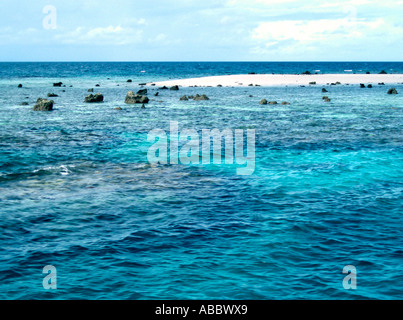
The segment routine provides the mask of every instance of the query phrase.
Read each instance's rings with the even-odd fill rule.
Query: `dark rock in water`
[[[314,82],[309,82],[309,85],[316,85],[316,84],[315,80]]]
[[[181,96],[180,101],[188,101],[189,100],[187,96],[186,95],[182,97]]]
[[[255,87],[260,87],[260,85],[256,84],[255,83]]]
[[[63,83],[61,82],[57,82],[59,83],[53,83],[53,86],[56,87],[61,87]]]
[[[147,89],[143,89],[141,90],[140,90],[136,93],[139,95],[147,95],[148,90]]]
[[[40,98],[37,101],[37,102],[33,109],[35,111],[51,111],[53,110],[53,106],[54,102],[53,100],[49,100]]]
[[[143,86],[147,85],[147,83],[140,83],[139,86]]]
[[[253,95],[249,95],[249,97],[253,97]]]
[[[136,104],[143,103],[141,104],[147,103],[149,102],[149,98],[147,96],[136,94],[135,95],[133,91],[129,91],[126,96],[125,101],[126,104]]]
[[[368,72],[367,70],[366,74],[370,74],[369,70]]]
[[[311,75],[311,72],[310,71],[306,71],[301,73],[304,75]]]
[[[366,87],[370,88],[373,88],[372,84],[370,84]]]
[[[58,95],[53,93],[49,93],[48,92],[47,97],[58,97]]]
[[[132,83],[132,80],[130,79],[127,80],[128,83]]]
[[[170,89],[170,90],[174,90],[175,91],[179,90],[179,88],[176,84],[174,87],[173,85]]]
[[[383,69],[380,73],[379,71],[379,74],[386,74],[388,73],[384,70]]]
[[[268,103],[269,102],[265,99],[262,99],[260,102],[261,105],[267,105]]]
[[[151,86],[156,86],[156,84],[154,83],[152,83]]]
[[[144,104],[149,102],[149,98],[146,96],[141,96],[139,100],[139,103],[143,103]]]
[[[26,106],[30,104],[27,102],[23,102],[22,101],[21,106]]]
[[[328,90],[324,88],[322,88],[322,93],[324,93],[328,92]]]
[[[164,86],[160,88],[158,89],[160,90],[168,90],[168,87]]]
[[[284,101],[280,104],[285,105],[290,105],[290,103],[285,101]]]
[[[73,85],[68,86],[71,87],[73,87]]]
[[[116,107],[116,108],[113,109],[115,110],[124,110],[120,107]]]
[[[188,97],[189,101],[190,99],[194,99],[196,97],[192,95],[189,95]]]
[[[153,95],[155,96],[159,96],[159,92],[157,92]]]
[[[385,85],[385,83],[381,82],[382,83],[378,83],[378,85]]]
[[[100,87],[100,85],[98,84],[94,85],[97,87]]]
[[[342,83],[338,81],[334,84],[339,85]]]
[[[323,96],[322,100],[323,98],[323,101],[328,102],[332,101],[331,100],[328,96]]]
[[[201,96],[197,94],[194,98],[195,101],[209,100],[209,99],[205,94],[201,95]]]
[[[269,101],[268,104],[271,105],[277,105],[278,104],[277,101]]]
[[[18,88],[22,88],[23,86],[24,85],[20,84],[19,83]]]
[[[218,84],[217,87],[222,87],[222,85],[220,84]]]
[[[363,84],[360,84],[360,88],[365,88],[367,87]]]
[[[253,86],[253,84],[249,84],[248,86]]]
[[[89,91],[87,92],[94,92],[94,89],[92,88],[87,90]]]
[[[398,94],[397,90],[394,88],[392,88],[388,90],[387,94]]]
[[[142,107],[140,108],[145,109],[145,104],[142,104]]]
[[[103,94],[97,93],[95,95],[91,94],[85,97],[85,101],[83,102],[90,103],[96,103],[103,102],[104,98]]]
[[[251,75],[255,75],[257,73],[253,72],[251,72],[247,74]]]

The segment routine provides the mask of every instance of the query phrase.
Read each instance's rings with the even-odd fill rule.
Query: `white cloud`
[[[107,27],[87,28],[83,27],[79,27],[74,30],[58,34],[54,38],[55,40],[65,44],[81,44],[104,45],[124,45],[138,43],[143,39],[143,31],[139,29],[128,28],[124,28],[120,26],[109,26]]]
[[[25,43],[36,43],[34,44],[40,43],[41,39],[40,34],[40,30],[30,27],[25,29],[17,30],[13,29],[15,28],[7,27],[3,27],[5,28],[0,28],[0,44],[17,44],[22,42],[25,41]]]
[[[282,4],[292,2],[303,2],[299,0],[229,0],[227,4],[231,6],[242,5],[246,4],[249,5],[254,5],[258,4],[262,5],[262,4],[267,6],[272,5]]]
[[[323,19],[319,20],[309,20],[311,21],[296,20],[265,22],[260,23],[258,27],[253,30],[252,35],[252,39],[256,40],[275,41],[293,40],[301,42],[313,42],[327,39],[330,35],[334,36],[338,34],[345,38],[361,36],[363,32],[370,31],[379,27],[384,23],[383,19],[376,19],[378,20],[368,22],[364,21],[356,21],[348,19]]]
[[[92,38],[99,37],[107,37],[108,35],[112,35],[114,34],[118,35],[123,33],[124,31],[124,29],[120,26],[112,27],[114,26],[109,26],[105,28],[102,28],[102,27],[91,29],[91,30],[87,32],[86,37],[90,39]]]
[[[142,25],[146,24],[146,20],[143,18],[141,18],[137,20],[137,24]]]
[[[390,48],[395,45],[397,51],[403,31],[403,27],[382,18],[371,20],[353,20],[346,18],[344,19],[332,19],[310,20],[306,21],[300,20],[275,21],[271,22],[262,22],[251,32],[251,37],[255,44],[251,48],[250,52],[254,55],[262,57],[291,57],[295,56],[314,57],[313,59],[323,58],[352,60],[352,53],[355,59],[360,56],[367,55],[371,56],[371,52],[376,53],[378,48]]]

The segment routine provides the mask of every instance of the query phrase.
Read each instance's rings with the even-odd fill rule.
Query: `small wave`
[[[59,171],[61,175],[65,176],[70,174],[73,172],[68,168],[75,168],[75,165],[62,165],[58,166],[51,166],[39,169],[32,171],[35,173],[46,171]]]

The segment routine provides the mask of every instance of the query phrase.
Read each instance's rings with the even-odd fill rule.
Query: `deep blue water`
[[[201,76],[249,73],[300,73],[307,70],[320,73],[377,73],[382,70],[392,73],[403,73],[403,63],[312,62],[306,63],[0,63],[0,299],[403,299],[403,84],[396,84],[399,95],[386,95],[389,86],[377,86],[369,90],[351,85],[327,86],[330,103],[323,103],[321,87],[182,88],[178,91],[163,90],[154,98],[157,87],[148,87],[151,101],[143,110],[137,105],[126,105],[123,101],[128,90],[138,90],[141,82]],[[170,120],[179,122],[181,129],[256,129],[256,167],[252,176],[239,176],[234,165],[150,165],[147,160],[147,133],[156,127],[168,131]],[[51,292],[44,290],[42,268],[50,264],[57,268],[58,290]],[[53,112],[33,112],[32,108],[36,100],[50,92],[58,94]],[[357,290],[345,290],[342,284],[346,264],[357,268]],[[96,83],[106,99],[103,104],[84,104],[84,98]],[[209,95],[209,101],[178,101],[181,96],[197,93]],[[289,101],[291,105],[259,105],[261,98],[280,101]],[[52,82],[62,81],[67,87],[53,88]]]
[[[252,72],[264,74],[274,73],[279,74],[299,74],[306,71],[322,74],[343,73],[350,73],[363,74],[367,72],[378,73],[383,70],[389,73],[403,73],[403,63],[399,62],[264,62],[182,62],[117,62],[113,63],[107,62],[71,62],[49,63],[44,62],[30,63],[5,63],[0,62],[0,79],[49,78],[96,78],[103,79],[107,77],[113,77],[117,79],[121,77],[134,77],[139,80],[153,81],[194,77],[236,74],[246,74]]]

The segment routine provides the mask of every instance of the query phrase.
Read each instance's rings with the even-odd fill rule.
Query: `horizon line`
[[[39,60],[21,60],[19,61],[0,61],[0,63],[319,63],[384,63],[403,63],[403,61],[389,60],[379,61],[381,60],[314,60],[304,60],[300,61],[290,60],[250,60],[252,61],[244,60],[182,60],[142,60],[99,60],[63,60],[59,61]]]

